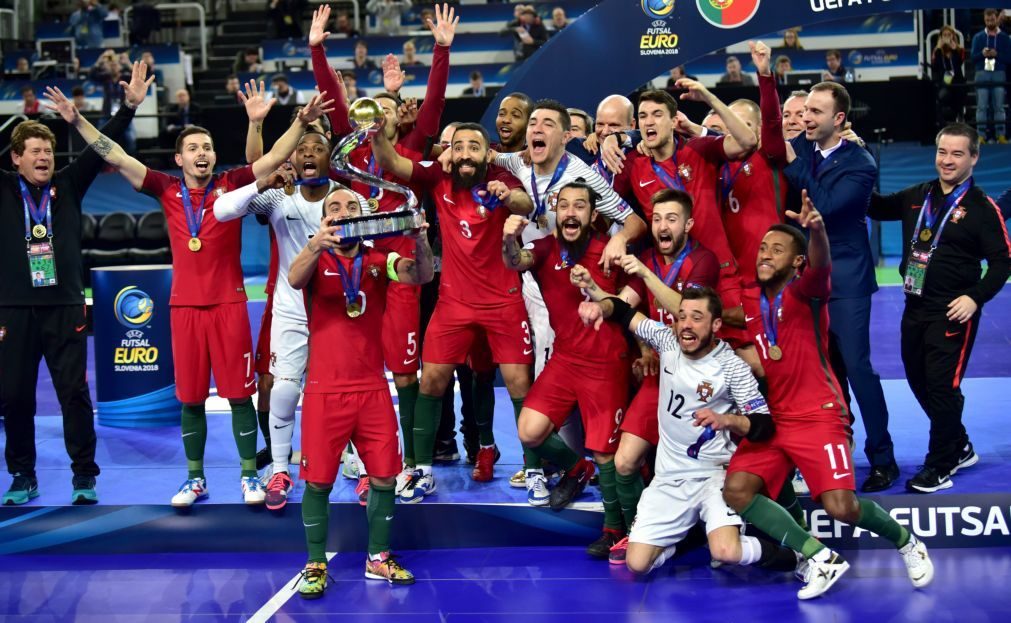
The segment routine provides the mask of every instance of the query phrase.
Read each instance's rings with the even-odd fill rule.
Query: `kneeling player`
[[[311,293],[309,315],[309,359],[302,419],[302,455],[300,476],[307,484],[301,507],[310,557],[299,590],[303,598],[320,598],[327,584],[325,549],[328,529],[329,495],[339,467],[341,452],[350,439],[357,448],[370,476],[367,510],[369,538],[365,577],[400,584],[412,584],[415,578],[390,556],[389,538],[395,501],[395,477],[401,468],[397,422],[385,376],[381,336],[388,283],[395,282],[421,284],[431,280],[435,271],[424,228],[415,233],[417,260],[402,258],[397,254],[381,252],[360,243],[344,243],[337,235],[333,220],[362,215],[357,195],[345,189],[334,189],[323,201],[324,214],[319,231],[292,263],[288,278],[294,289],[308,288]]]
[[[725,343],[714,337],[721,325],[722,306],[716,292],[709,287],[685,289],[675,322],[676,334],[665,324],[647,319],[618,297],[581,305],[580,316],[587,325],[600,326],[601,318],[609,318],[626,327],[660,353],[659,439],[655,478],[643,493],[629,537],[625,563],[632,572],[647,573],[659,567],[673,555],[677,544],[698,521],[705,522],[710,552],[714,560],[729,564],[791,565],[796,561],[791,551],[755,537],[741,535],[742,520],[721,498],[725,471],[736,445],[730,435],[744,436],[755,441],[766,439],[774,433],[771,416],[749,366]]]

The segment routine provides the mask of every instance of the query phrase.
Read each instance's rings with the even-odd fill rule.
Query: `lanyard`
[[[487,191],[487,184],[478,184],[473,187],[471,191],[472,197],[474,201],[488,212],[492,212],[502,205],[502,201],[494,194]],[[482,197],[479,193],[483,191],[486,194]]]
[[[531,165],[531,185],[535,205],[534,218],[539,217],[545,214],[547,210],[546,202],[551,188],[558,182],[564,173],[569,161],[568,153],[564,153],[561,158],[544,192],[544,199],[542,199],[537,187],[537,182],[535,170],[533,165]]]
[[[934,234],[930,244],[931,251],[937,248],[941,234],[951,214],[959,205],[973,184],[973,178],[970,177],[953,190],[946,199],[944,207],[935,214],[931,209],[933,185],[928,191],[925,199],[913,233],[912,244],[916,244],[924,230],[929,232],[937,221],[937,217],[940,212],[945,211],[939,228]]]
[[[212,193],[214,186],[213,178],[205,191],[198,211],[194,211],[189,189],[187,187],[184,178],[180,178],[181,193],[187,225],[191,238],[197,238],[200,231],[204,214],[204,207],[208,196]]]
[[[46,221],[46,232],[42,235],[49,238],[53,238],[52,219],[51,209],[49,211],[51,183],[47,183],[45,187],[43,187],[39,204],[36,205],[27,186],[22,178],[19,176],[18,180],[20,186],[24,209],[25,229],[25,239],[30,241],[32,237],[32,231],[31,222],[40,226],[44,218]]]
[[[763,326],[770,346],[776,346],[778,335],[778,315],[781,309],[783,296],[786,290],[785,286],[776,296],[771,306],[763,288],[760,299]]]
[[[315,178],[299,179],[292,182],[294,186],[308,185],[306,186],[320,186],[325,184],[330,181],[330,177],[313,177]]]
[[[734,187],[737,178],[748,164],[750,160],[750,157],[741,163],[736,172],[731,175],[731,167],[729,162],[723,165],[721,180],[723,197],[725,201],[727,200]]]
[[[687,256],[694,250],[694,246],[690,240],[686,242],[682,251],[672,263],[665,276],[661,264],[658,260],[656,250],[653,250],[652,257],[653,272],[660,277],[666,286],[672,288],[675,281]]]
[[[352,274],[349,276],[340,259],[331,248],[330,253],[336,258],[337,270],[342,282],[347,305],[350,305],[357,301],[359,291],[361,282],[363,261],[363,249],[359,245],[359,249],[353,260]]]
[[[598,155],[598,156],[591,165],[591,168],[601,176],[609,185],[613,185],[613,173],[610,172],[602,160],[602,156]]]
[[[374,154],[370,154],[368,164],[368,172],[377,177],[383,177],[384,173],[382,169],[378,167],[378,165],[375,159]],[[379,194],[380,190],[377,186],[372,186],[370,192],[370,198],[376,198]]]

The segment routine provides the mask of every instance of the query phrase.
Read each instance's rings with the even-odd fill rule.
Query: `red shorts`
[[[476,336],[467,359],[467,364],[473,371],[481,373],[494,371],[496,366],[491,348],[486,334],[482,332]]]
[[[525,305],[521,299],[517,299],[512,305],[488,309],[477,309],[451,300],[441,300],[437,303],[426,331],[424,357],[426,362],[441,364],[464,364],[469,354],[473,356],[475,366],[482,364],[481,342],[486,340],[493,362],[501,364],[533,364],[533,347]]]
[[[385,313],[384,311],[382,340],[385,365],[393,374],[407,374],[416,373],[419,369],[420,295],[420,286],[392,282],[388,285]]]
[[[397,420],[389,390],[385,389],[319,394],[308,393],[304,395],[301,419],[301,460],[300,479],[315,483],[332,483],[336,480],[342,452],[349,440],[353,442],[370,476],[385,478],[396,476],[402,469]]]
[[[850,437],[846,427],[842,421],[823,420],[777,422],[776,432],[771,440],[757,443],[744,439],[734,454],[728,468],[728,473],[745,472],[759,476],[763,479],[770,498],[776,499],[794,465],[799,469],[810,489],[812,498],[817,501],[824,492],[838,489],[855,491],[854,467],[850,450]]]
[[[654,446],[657,446],[659,441],[658,424],[659,376],[654,375],[643,377],[642,383],[637,393],[634,397],[620,425],[620,430],[634,435],[647,441]]]
[[[629,362],[622,360],[608,364],[588,364],[567,359],[560,351],[555,351],[534,383],[524,401],[524,407],[537,411],[547,416],[556,428],[560,428],[576,406],[579,407],[585,434],[585,447],[590,450],[606,454],[613,454],[617,449],[619,438],[618,430],[628,403],[628,390],[630,371]]]
[[[261,320],[256,347],[255,360],[255,371],[258,376],[262,376],[270,373],[269,369],[270,365],[270,341],[272,318],[273,296],[273,291],[268,296]]]
[[[213,373],[219,397],[230,399],[245,399],[255,392],[252,343],[246,302],[236,302],[203,307],[170,307],[171,342],[174,362],[177,398],[184,404],[202,404],[209,395],[210,377]]]

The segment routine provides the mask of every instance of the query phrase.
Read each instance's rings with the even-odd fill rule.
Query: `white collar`
[[[845,142],[844,140],[840,139],[838,143],[832,147],[826,149],[822,149],[816,146],[815,150],[820,153],[824,159],[828,159],[831,155],[833,153],[841,147]]]

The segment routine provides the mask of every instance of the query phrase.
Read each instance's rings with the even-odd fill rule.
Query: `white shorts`
[[[308,357],[308,328],[306,323],[289,319],[275,314],[272,321],[270,341],[270,373],[276,378],[285,378],[301,384],[307,365]]]
[[[529,272],[523,272],[522,277],[522,292],[530,323],[534,346],[535,362],[534,379],[540,374],[550,356],[555,334],[549,323],[548,312],[537,282]]]
[[[739,515],[727,506],[722,495],[725,473],[721,472],[705,479],[663,481],[656,479],[645,489],[638,504],[636,516],[629,535],[629,542],[642,543],[665,548],[679,543],[691,528],[700,520],[705,523],[707,534],[726,526],[742,527],[744,523]]]

